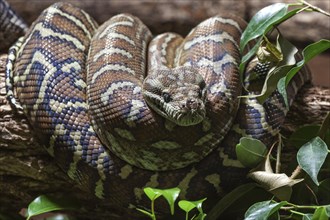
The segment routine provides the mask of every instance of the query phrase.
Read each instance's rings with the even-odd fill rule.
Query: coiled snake
[[[10,49],[7,71],[7,87],[9,99],[15,104],[13,89],[30,123],[41,142],[56,161],[71,177],[90,189],[97,197],[106,198],[117,206],[143,205],[142,188],[146,186],[162,188],[179,187],[182,191],[180,197],[188,199],[198,199],[207,197],[210,204],[223,195],[232,186],[241,182],[242,176],[246,171],[236,159],[234,147],[241,136],[246,136],[258,138],[267,144],[272,143],[278,132],[288,109],[281,95],[276,90],[262,106],[253,98],[240,100],[241,86],[237,67],[240,61],[238,45],[240,36],[246,25],[242,19],[231,15],[215,16],[201,23],[184,38],[174,33],[166,33],[153,38],[147,27],[136,17],[126,14],[117,15],[99,27],[87,13],[67,3],[56,3],[44,11],[29,29],[23,39]],[[293,79],[288,87],[289,104],[299,88],[309,77],[308,71],[304,70]]]

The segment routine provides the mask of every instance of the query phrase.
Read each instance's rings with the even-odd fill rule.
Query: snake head
[[[205,104],[206,96],[206,85],[204,79],[197,71],[197,70],[191,67],[182,67],[184,66],[171,69],[154,69],[150,70],[148,75],[143,82],[143,96],[150,107],[159,114],[169,120],[180,126],[188,126],[200,123],[204,118],[206,114]]]

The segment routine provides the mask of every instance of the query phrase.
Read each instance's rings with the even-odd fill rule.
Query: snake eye
[[[167,103],[171,101],[172,100],[170,94],[166,92],[163,92],[162,96],[163,96],[164,101]]]
[[[199,86],[202,91],[205,87],[206,85],[206,84],[204,80],[201,82],[200,82]]]

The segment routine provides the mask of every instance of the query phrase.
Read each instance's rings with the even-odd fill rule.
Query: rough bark
[[[36,197],[42,194],[52,194],[56,196],[71,196],[78,199],[85,209],[80,212],[74,214],[80,219],[117,219],[115,216],[122,216],[118,219],[128,219],[128,217],[122,217],[126,214],[120,210],[114,210],[102,204],[102,201],[93,201],[87,192],[82,192],[77,185],[68,178],[65,173],[57,167],[53,160],[38,143],[33,136],[33,133],[25,117],[14,112],[6,100],[5,95],[4,70],[6,54],[0,57],[0,196],[1,200],[0,204],[0,213],[17,213]],[[299,93],[293,105],[283,128],[283,132],[288,135],[299,126],[304,124],[319,123],[330,110],[330,89],[310,86],[305,86]],[[97,210],[103,210],[98,212]]]

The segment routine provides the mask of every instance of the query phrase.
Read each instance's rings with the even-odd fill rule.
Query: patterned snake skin
[[[18,35],[19,36],[25,34],[28,28],[28,27],[24,21],[16,14],[6,1],[1,0],[0,3],[0,43],[0,50],[7,48],[13,44],[16,40]]]
[[[180,197],[192,200],[207,197],[206,206],[211,205],[231,189],[244,181],[243,177],[247,170],[236,160],[235,145],[242,136],[258,138],[270,146],[275,140],[288,109],[281,95],[276,90],[262,106],[254,99],[237,99],[241,92],[237,66],[240,61],[240,55],[237,47],[241,33],[247,24],[240,19],[231,15],[213,17],[203,22],[191,31],[185,39],[173,33],[166,33],[152,39],[151,33],[141,21],[133,16],[125,14],[117,15],[99,27],[93,19],[83,11],[69,4],[63,3],[56,3],[44,11],[32,25],[21,42],[11,48],[7,68],[7,88],[10,99],[14,103],[13,89],[29,121],[40,141],[61,167],[72,178],[91,190],[97,197],[105,198],[116,206],[124,207],[149,206],[142,189],[147,186],[162,188],[179,187],[181,191]],[[295,76],[288,86],[289,103],[291,103],[297,91],[310,76],[306,68],[302,73]],[[174,109],[182,112],[179,120],[175,114],[167,114]],[[256,66],[253,70],[260,71],[264,67]],[[184,93],[186,87],[191,89]]]
[[[232,17],[215,17],[207,20],[199,25],[184,39],[180,36],[170,33],[161,35],[152,40],[149,46],[148,56],[149,64],[147,68],[146,61],[147,46],[152,34],[140,20],[132,16],[123,14],[113,17],[99,28],[91,42],[87,71],[87,93],[93,125],[102,142],[106,144],[117,156],[131,164],[145,169],[158,170],[178,169],[199,161],[211,152],[223,138],[231,126],[238,107],[238,96],[240,92],[238,68],[239,56],[237,45],[244,22]]]

